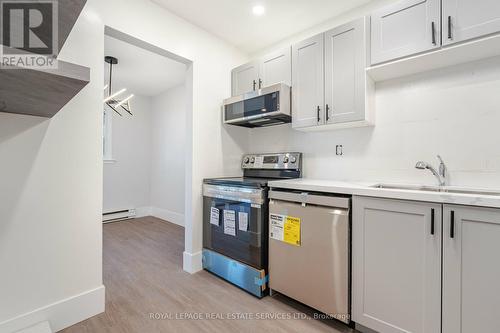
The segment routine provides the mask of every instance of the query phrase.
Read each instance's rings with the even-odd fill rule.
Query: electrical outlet
[[[336,155],[338,156],[342,156],[343,154],[343,145],[337,145],[336,148]]]

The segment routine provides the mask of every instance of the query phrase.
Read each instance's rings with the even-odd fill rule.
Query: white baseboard
[[[16,317],[2,322],[0,322],[0,333],[9,333],[16,332],[23,329],[31,327],[45,321],[48,321],[53,331],[56,332],[103,312],[105,309],[105,287],[101,286],[97,288],[45,306],[28,313]]]
[[[179,213],[164,209],[156,207],[152,207],[151,213],[150,215],[181,226],[184,226],[184,215]]]
[[[136,210],[136,217],[138,218],[147,216],[151,216],[152,214],[152,207],[150,206],[145,206],[143,207],[138,207],[134,210]]]
[[[202,270],[202,253],[201,251],[193,254],[187,252],[183,252],[183,270],[191,274],[193,274],[197,272]]]
[[[17,332],[18,333],[51,333],[53,332],[48,321],[46,321],[30,327]]]

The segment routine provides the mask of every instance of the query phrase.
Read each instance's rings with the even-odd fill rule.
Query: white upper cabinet
[[[232,95],[236,96],[252,91],[256,89],[258,85],[259,73],[259,62],[255,61],[255,62],[248,63],[240,66],[232,70]]]
[[[367,65],[366,49],[366,28],[365,19],[363,18],[349,23],[326,32],[324,36],[325,40],[325,120],[327,124],[331,124],[365,120],[365,108],[366,80],[365,69]]]
[[[387,6],[371,14],[371,63],[375,64],[438,48],[441,44],[440,20],[441,16],[440,12],[441,8],[440,4],[441,0],[405,0],[392,5]]]
[[[454,333],[499,332],[500,328],[500,266],[498,256],[500,252],[500,209],[477,208],[460,206],[444,205],[443,250],[443,333]]]
[[[288,47],[280,51],[266,56],[261,59],[260,64],[260,74],[261,86],[268,86],[279,83],[284,83],[290,86],[292,77],[291,58],[291,47]]]
[[[441,254],[442,206],[438,204],[360,197],[353,197],[353,219],[352,306],[353,318],[355,322],[378,332],[389,333],[441,333]],[[457,330],[452,333],[461,332]]]
[[[479,37],[500,31],[500,0],[442,0],[443,44],[445,45],[463,41],[477,37]]]
[[[263,87],[279,83],[291,84],[291,48],[289,47],[266,56],[260,59],[240,66],[232,70],[232,95],[236,96],[259,89]]]
[[[324,45],[323,34],[319,34],[292,46],[292,111],[293,127],[296,128],[313,126],[324,122]]]

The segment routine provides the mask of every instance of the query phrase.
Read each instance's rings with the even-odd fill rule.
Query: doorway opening
[[[116,30],[106,26],[105,32],[103,94],[103,222],[107,223],[151,217],[184,227],[185,215],[185,198],[191,195],[190,177],[186,174],[188,159],[191,153],[189,119],[192,112],[192,63],[188,60]]]

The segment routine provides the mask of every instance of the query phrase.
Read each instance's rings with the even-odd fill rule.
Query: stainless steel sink
[[[386,189],[399,190],[418,191],[437,192],[441,193],[460,194],[478,195],[495,196],[500,196],[500,192],[496,192],[491,190],[462,189],[446,187],[430,186],[408,185],[384,184],[379,184],[372,186],[373,188]]]

